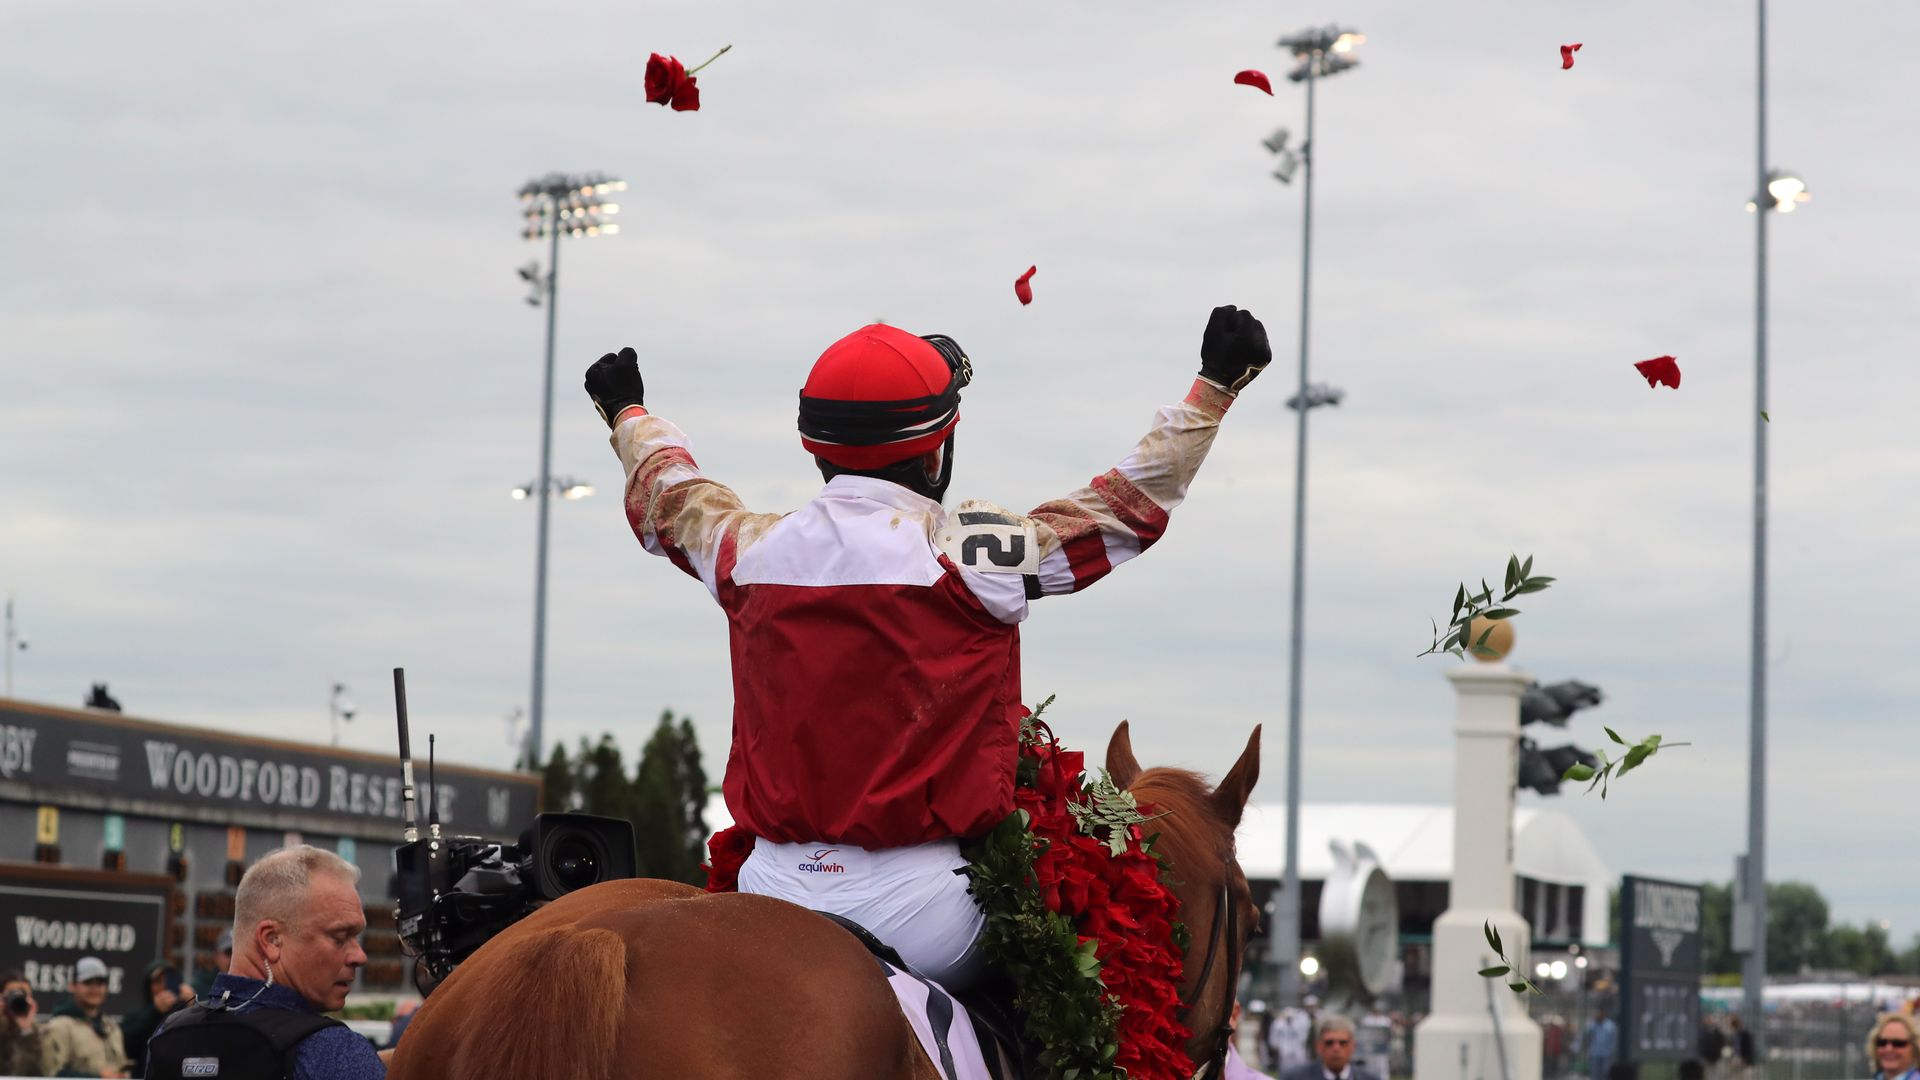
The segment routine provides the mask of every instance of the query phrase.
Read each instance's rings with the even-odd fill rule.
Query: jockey
[[[815,363],[799,398],[799,431],[827,483],[814,500],[788,514],[750,513],[732,491],[701,473],[679,428],[643,408],[643,384],[632,348],[599,358],[584,380],[626,472],[625,513],[642,545],[703,582],[728,616],[736,712],[723,792],[734,821],[757,839],[739,873],[738,888],[848,917],[893,946],[924,975],[962,987],[977,975],[974,945],[984,919],[969,893],[959,841],[985,834],[1012,811],[1021,702],[1019,628],[1033,599],[1082,590],[1157,541],[1204,458],[1232,400],[1272,359],[1263,326],[1250,313],[1228,306],[1214,309],[1202,337],[1200,374],[1180,403],[1162,408],[1132,453],[1087,486],[1020,516],[980,501],[942,507],[952,468],[960,391],[972,377],[971,361],[949,337],[915,335],[881,323],[860,328],[829,347]]]

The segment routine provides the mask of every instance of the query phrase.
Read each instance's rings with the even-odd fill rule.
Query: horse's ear
[[[1122,790],[1129,788],[1142,771],[1131,747],[1129,721],[1122,720],[1116,728],[1110,740],[1105,759],[1106,769],[1113,783]]]
[[[1213,797],[1221,817],[1229,824],[1237,827],[1251,792],[1258,778],[1259,768],[1259,747],[1261,728],[1256,725],[1243,753],[1216,788]]]

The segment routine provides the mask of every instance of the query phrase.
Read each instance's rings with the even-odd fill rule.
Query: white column
[[[1512,823],[1519,731],[1519,699],[1530,678],[1501,663],[1460,666],[1446,672],[1457,698],[1453,852],[1449,907],[1433,927],[1432,1010],[1415,1032],[1415,1080],[1541,1080],[1543,1040],[1538,1025],[1528,1016],[1525,1002],[1502,982],[1482,978],[1476,972],[1496,962],[1482,926],[1490,921],[1499,932],[1507,956],[1524,972],[1530,972],[1529,928],[1514,907],[1513,834]]]

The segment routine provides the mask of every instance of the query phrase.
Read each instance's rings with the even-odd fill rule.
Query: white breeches
[[[984,924],[983,914],[967,890],[968,879],[958,871],[966,865],[956,840],[938,841],[912,847],[871,850],[849,845],[775,843],[761,838],[738,872],[738,891],[766,895],[854,920],[900,953],[909,965],[948,988],[963,987],[977,977],[980,964],[974,945]]]

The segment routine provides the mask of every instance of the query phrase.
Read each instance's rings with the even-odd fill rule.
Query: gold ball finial
[[[1467,640],[1469,647],[1491,628],[1483,649],[1491,650],[1491,654],[1469,650],[1468,655],[1481,662],[1494,663],[1503,660],[1511,651],[1515,642],[1515,634],[1510,619],[1490,620],[1476,616],[1470,623]]]

